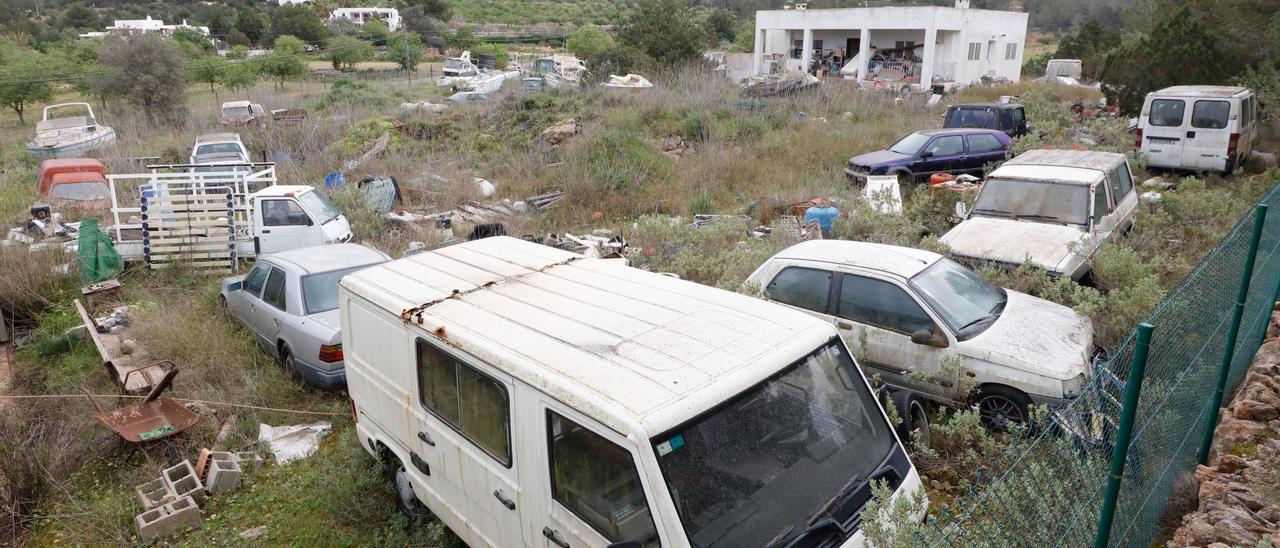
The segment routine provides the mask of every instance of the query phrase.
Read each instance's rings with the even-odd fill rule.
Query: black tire
[[[279,363],[287,379],[297,382],[299,378],[292,352],[287,344],[282,344],[280,351],[280,356]]]
[[[973,400],[978,409],[983,422],[990,430],[1001,432],[1007,430],[1010,424],[1025,424],[1030,416],[1031,399],[1024,393],[1011,387],[999,385],[984,385],[978,391]]]
[[[927,402],[916,394],[903,390],[889,392],[889,398],[897,411],[900,421],[896,426],[900,438],[905,442],[915,440],[927,446],[931,443],[931,438]]]
[[[218,305],[220,310],[224,313],[229,313],[229,305],[227,300],[224,295],[219,295],[218,300]]]

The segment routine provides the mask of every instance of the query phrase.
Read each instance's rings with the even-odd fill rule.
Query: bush
[[[641,187],[651,178],[664,177],[669,173],[671,160],[648,143],[633,134],[623,131],[609,131],[592,136],[584,149],[589,173],[594,183],[602,189],[616,191]]]
[[[629,260],[633,266],[655,272],[673,273],[684,279],[733,291],[748,291],[743,282],[765,260],[789,244],[777,232],[772,238],[760,239],[749,238],[746,233],[747,224],[733,220],[727,220],[697,228],[673,218],[661,216],[644,216],[638,220],[628,237],[628,244],[634,249],[638,249],[642,252]]]
[[[76,256],[62,252],[61,246],[30,252],[26,246],[0,246],[0,271],[5,272],[0,278],[0,307],[8,321],[26,322],[34,319],[39,314],[59,302],[64,302],[71,297],[73,291],[77,286]]]

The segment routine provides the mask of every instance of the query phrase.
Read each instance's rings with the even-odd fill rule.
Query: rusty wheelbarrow
[[[171,384],[178,371],[174,368],[168,371],[162,379],[148,394],[140,405],[121,407],[106,412],[99,406],[87,389],[80,388],[97,412],[96,418],[105,426],[117,434],[126,441],[134,443],[141,443],[168,437],[192,426],[198,422],[198,415],[171,398],[160,396]]]

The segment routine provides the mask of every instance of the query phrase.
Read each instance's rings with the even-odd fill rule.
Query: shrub
[[[770,238],[760,239],[749,238],[746,233],[747,224],[734,220],[726,220],[703,227],[693,227],[673,218],[662,216],[644,216],[638,220],[628,237],[629,246],[641,252],[630,259],[632,265],[649,271],[673,273],[684,279],[735,291],[745,291],[744,279],[769,257],[789,244],[778,232]]]
[[[620,190],[643,186],[646,181],[654,176],[664,176],[669,171],[671,160],[648,143],[633,134],[623,131],[608,131],[594,136],[588,141],[585,152],[589,173],[595,184],[603,189]]]
[[[31,252],[24,246],[0,246],[0,271],[5,272],[0,278],[0,309],[9,321],[28,321],[34,319],[36,315],[55,304],[71,297],[71,290],[77,287],[76,256],[63,252],[60,246]]]

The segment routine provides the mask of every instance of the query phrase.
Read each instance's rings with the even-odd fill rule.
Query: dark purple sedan
[[[1011,138],[1002,131],[983,129],[940,129],[914,132],[901,139],[888,149],[856,156],[849,159],[845,172],[856,182],[865,182],[868,175],[898,175],[900,182],[913,182],[926,179],[934,173],[944,172],[958,175],[964,173],[980,176],[985,165],[1003,162],[1009,151]]]

